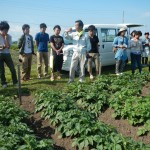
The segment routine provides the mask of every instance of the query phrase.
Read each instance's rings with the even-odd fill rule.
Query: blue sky
[[[127,0],[123,1],[117,0],[64,0],[0,0],[1,12],[0,20],[7,20],[10,24],[11,28],[10,29],[10,33],[13,37],[13,40],[16,40],[22,33],[21,27],[24,23],[28,23],[31,27],[31,33],[34,37],[34,34],[39,31],[39,23],[45,22],[48,26],[47,32],[52,35],[52,30],[53,26],[57,24],[61,25],[63,31],[64,30],[69,27],[74,25],[74,21],[78,19],[82,19],[85,24],[92,24],[96,23],[101,24],[113,24],[122,23],[123,10],[125,14],[125,23],[137,23],[146,25],[142,29],[142,31],[150,31],[150,0],[143,0],[143,2],[140,0]]]

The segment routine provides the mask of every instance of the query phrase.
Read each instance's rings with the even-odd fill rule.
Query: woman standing
[[[130,50],[131,48],[131,66],[132,74],[133,74],[135,73],[136,65],[137,64],[139,71],[140,75],[142,70],[141,61],[141,54],[143,50],[142,41],[138,38],[140,38],[140,34],[137,30],[137,33],[136,31],[134,37],[131,41],[130,39],[129,46]]]
[[[124,74],[122,73],[124,69],[126,62],[127,58],[128,59],[127,55],[127,51],[126,50],[128,46],[128,40],[126,36],[125,37],[126,30],[125,28],[121,28],[118,33],[118,35],[114,40],[113,45],[113,49],[115,53],[116,67],[116,72],[115,70],[116,75],[120,75]]]

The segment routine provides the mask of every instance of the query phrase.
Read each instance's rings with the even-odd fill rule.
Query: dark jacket
[[[19,52],[20,54],[24,54],[24,50],[26,41],[25,34],[23,34],[19,40],[18,43]],[[34,46],[33,37],[30,35],[29,35],[31,39],[31,46],[32,54],[34,54]]]

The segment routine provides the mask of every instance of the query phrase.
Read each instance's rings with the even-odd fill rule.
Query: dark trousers
[[[54,63],[53,72],[60,72],[62,70],[63,60],[63,56],[61,53],[60,55],[54,54]]]
[[[137,54],[131,53],[131,68],[133,75],[134,73],[136,68],[136,64],[137,64],[140,74],[142,70],[141,61],[141,54]]]
[[[10,70],[12,78],[13,84],[16,84],[18,82],[17,79],[16,71],[14,65],[10,54],[6,54],[0,53],[0,73],[1,83],[2,85],[7,84],[5,76],[5,72],[4,63],[6,63],[6,64]]]
[[[142,64],[148,64],[148,57],[142,57]]]

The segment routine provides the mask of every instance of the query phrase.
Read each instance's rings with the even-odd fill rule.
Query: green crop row
[[[32,130],[28,127],[26,123],[23,122],[24,119],[28,117],[28,114],[24,111],[20,109],[12,102],[11,98],[7,98],[2,96],[0,96],[0,150],[52,150],[52,142],[50,139],[38,140],[36,136],[34,135]]]
[[[97,120],[98,115],[105,105],[109,105],[113,108],[116,108],[115,115],[128,119],[128,117],[122,115],[123,109],[120,107],[124,108],[125,100],[122,99],[119,101],[113,99],[119,96],[115,96],[115,94],[123,92],[122,88],[128,85],[135,85],[132,92],[130,89],[127,93],[131,96],[134,96],[141,99],[140,95],[143,84],[144,85],[150,80],[150,76],[147,74],[132,76],[127,74],[117,78],[114,76],[101,76],[91,84],[74,84],[67,86],[62,92],[58,91],[58,92],[50,90],[42,91],[37,91],[35,103],[37,112],[41,111],[41,116],[46,119],[49,119],[51,123],[56,126],[56,133],[58,130],[61,134],[60,137],[71,137],[73,140],[72,146],[76,146],[77,148],[82,149],[85,147],[89,147],[90,149],[107,150],[148,150],[150,147],[149,145],[145,145],[139,142],[135,142],[130,138],[125,138],[121,135],[117,133],[115,129]],[[148,115],[143,114],[143,121],[139,122],[145,124],[143,128],[139,129],[147,131],[148,122],[145,120],[148,120]],[[145,107],[148,97],[145,96],[143,101]],[[140,105],[135,105],[135,111],[138,106],[140,107]],[[119,111],[118,110],[118,105],[120,106]],[[142,112],[140,118],[144,112],[140,111]],[[116,106],[113,105],[117,102]]]

